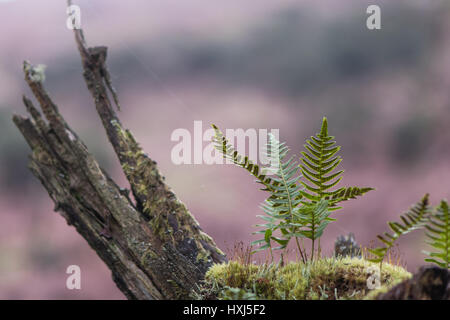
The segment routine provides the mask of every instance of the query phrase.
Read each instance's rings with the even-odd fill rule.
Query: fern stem
[[[311,233],[312,237],[311,238],[312,242],[311,255],[311,261],[315,260],[314,259],[314,252],[315,236],[315,216],[316,215],[312,214],[311,225]]]
[[[321,256],[321,244],[320,239],[319,237],[318,242],[317,257],[320,258]]]
[[[320,135],[322,139],[320,140],[320,153],[321,155],[319,161],[319,168],[322,168],[323,164],[323,148],[324,150],[323,142],[322,138],[326,138],[328,134],[327,129],[327,123],[326,126],[322,125]],[[324,188],[321,186],[318,194],[320,199],[322,199],[324,195],[322,188]],[[322,170],[319,170],[318,174],[319,180],[320,182],[323,179]],[[318,240],[318,249],[319,255],[320,257],[321,246],[320,241],[320,237]],[[313,251],[312,254],[315,250],[311,250]]]
[[[296,243],[298,249],[303,262],[304,264],[306,261],[305,257],[302,250],[302,249],[298,240],[298,237],[295,237]]]
[[[303,239],[304,238],[300,239],[301,243],[301,246],[303,250],[305,257],[305,261],[307,261],[306,249],[304,243]]]
[[[272,248],[270,245],[269,250],[271,259],[271,263],[273,263],[274,260]]]

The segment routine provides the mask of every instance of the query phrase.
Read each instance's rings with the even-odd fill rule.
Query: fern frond
[[[297,182],[300,178],[298,171],[298,166],[293,157],[286,160],[289,149],[285,143],[281,143],[271,134],[269,134],[269,139],[266,150],[266,156],[275,160],[270,169],[272,174],[271,179],[273,181],[271,185],[270,196],[261,207],[268,217],[264,218],[268,223],[261,225],[256,225],[265,229],[255,233],[264,233],[265,245],[270,245],[270,240],[273,240],[281,245],[277,249],[285,248],[289,242],[289,238],[281,237],[283,238],[276,237],[272,234],[279,228],[283,235],[295,232],[297,227],[292,228],[286,223],[292,220],[294,209],[300,205],[302,197],[301,192],[301,187]],[[259,239],[259,243],[263,242]]]
[[[339,209],[336,205],[340,202],[355,198],[364,194],[374,188],[362,188],[354,187],[340,188],[336,190],[329,190],[334,187],[341,181],[344,170],[335,170],[343,159],[337,154],[341,147],[335,145],[334,136],[328,135],[328,125],[327,120],[324,116],[321,129],[319,133],[307,140],[304,146],[306,150],[302,152],[301,162],[300,166],[302,174],[307,182],[301,182],[304,186],[306,190],[301,193],[310,203],[315,203],[323,199],[329,200],[330,211]]]
[[[290,221],[295,207],[300,205],[302,197],[301,190],[301,186],[298,182],[301,176],[298,173],[298,166],[293,157],[287,158],[289,150],[285,143],[281,143],[270,133],[264,156],[271,159],[271,167],[265,167],[261,168],[246,157],[240,155],[228,141],[224,135],[217,126],[211,125],[216,132],[213,140],[216,149],[227,159],[231,160],[232,163],[245,169],[256,178],[258,182],[264,185],[263,190],[267,191],[271,194],[266,201],[260,206],[265,215],[258,216],[266,222],[255,226],[263,229],[253,233],[255,234],[262,234],[263,238],[252,242],[252,245],[261,245],[253,252],[269,249],[271,250],[271,241],[274,241],[281,245],[277,249],[285,248],[289,242],[289,238],[279,237],[275,236],[275,231],[280,230],[282,235],[294,232],[290,228],[285,221]]]
[[[294,216],[290,225],[292,227],[298,227],[299,229],[296,233],[292,234],[292,236],[308,238],[308,239],[312,240],[311,259],[313,259],[314,253],[314,248],[315,240],[319,239],[322,235],[326,226],[331,222],[336,220],[329,217],[331,211],[329,210],[329,206],[328,201],[322,199],[317,203],[305,204],[297,208],[298,209],[294,212]]]
[[[231,160],[234,164],[243,168],[247,170],[250,174],[256,178],[258,183],[263,184],[265,187],[261,190],[268,191],[272,191],[278,184],[271,179],[272,178],[267,176],[267,172],[260,168],[260,166],[254,163],[246,156],[239,154],[237,150],[230,144],[224,135],[216,125],[212,124],[212,127],[215,131],[215,135],[212,140],[214,144],[215,149],[221,153],[225,159]]]
[[[423,227],[428,221],[431,211],[429,204],[429,195],[426,194],[421,201],[412,206],[409,210],[400,217],[402,221],[401,223],[397,222],[388,222],[388,225],[393,232],[394,233],[384,233],[384,235],[378,235],[377,237],[384,245],[384,246],[368,250],[376,257],[368,260],[373,262],[382,263],[387,252],[394,244],[394,243],[399,237],[412,231]]]
[[[282,207],[278,206],[272,201],[267,198],[261,206],[261,208],[266,215],[259,215],[257,216],[267,222],[263,224],[258,224],[254,226],[257,227],[264,228],[258,231],[252,233],[255,234],[262,234],[264,238],[251,242],[251,245],[260,245],[252,253],[271,248],[271,240],[276,242],[281,245],[273,249],[282,249],[286,247],[290,239],[285,239],[275,236],[274,234],[278,229],[283,228],[282,224],[280,222],[286,217],[285,213],[280,214]]]
[[[289,225],[294,226],[301,227],[302,229],[298,231],[297,236],[301,236],[313,240],[315,240],[321,237],[325,228],[331,221],[335,221],[335,219],[329,218],[330,213],[328,203],[329,202],[325,200],[321,200],[320,202],[313,204],[307,204],[300,207],[295,211],[293,222]]]
[[[276,160],[272,165],[274,166],[270,169],[274,175],[270,178],[273,182],[271,187],[273,188],[271,201],[278,206],[284,209],[277,209],[278,212],[291,215],[294,208],[300,204],[302,198],[300,185],[298,183],[301,177],[298,173],[298,166],[293,156],[286,160],[285,159],[289,151],[289,149],[285,143],[281,143],[271,134],[269,134],[269,141],[267,145],[266,156]]]
[[[430,216],[428,224],[424,226],[427,230],[426,235],[430,240],[426,242],[438,251],[436,252],[424,252],[431,258],[426,258],[425,261],[434,263],[443,268],[450,268],[450,212],[448,203],[443,199],[436,211]]]
[[[356,199],[359,196],[361,196],[370,191],[375,189],[370,187],[366,187],[360,188],[355,186],[353,187],[343,187],[335,191],[332,195],[326,196],[323,198],[327,200],[331,203],[331,207],[338,203],[352,199]],[[340,209],[340,207],[336,208],[332,208],[335,209]]]
[[[327,120],[324,116],[323,120],[321,130],[315,137],[311,135],[311,139],[306,141],[305,147],[307,152],[303,151],[301,161],[300,167],[303,175],[309,183],[302,182],[305,187],[308,191],[309,197],[307,197],[315,202],[319,201],[326,195],[332,195],[332,193],[328,190],[338,183],[342,178],[343,169],[334,173],[333,171],[343,159],[335,154],[340,150],[340,146],[335,146],[336,143],[333,136],[329,136]]]

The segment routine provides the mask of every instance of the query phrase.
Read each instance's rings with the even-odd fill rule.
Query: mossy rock
[[[310,263],[293,262],[282,266],[278,264],[262,265],[244,264],[234,261],[223,264],[214,264],[207,273],[198,298],[209,299],[292,299],[324,299],[328,300],[341,299],[374,299],[379,292],[385,292],[403,280],[411,278],[411,274],[402,267],[384,263],[382,267],[380,281],[381,287],[374,290],[368,289],[368,279],[371,275],[370,271],[380,266],[360,258],[350,258],[323,258]]]

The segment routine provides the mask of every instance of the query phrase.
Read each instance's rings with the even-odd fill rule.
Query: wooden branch
[[[55,208],[85,239],[112,271],[113,278],[119,289],[130,299],[173,299],[188,298],[211,264],[227,261],[225,256],[210,237],[202,231],[198,223],[183,204],[166,184],[154,161],[144,153],[129,130],[124,129],[112,106],[109,94],[113,96],[114,101],[118,106],[118,99],[110,81],[106,65],[107,47],[87,47],[81,30],[75,30],[75,38],[81,57],[85,81],[94,101],[99,116],[131,187],[136,203],[131,200],[126,191],[118,186],[98,164],[79,137],[68,125],[43,87],[41,70],[27,62],[24,63],[25,80],[39,103],[44,118],[28,97],[22,99],[31,118],[14,115],[13,120],[32,149],[29,167],[46,189],[55,204]]]

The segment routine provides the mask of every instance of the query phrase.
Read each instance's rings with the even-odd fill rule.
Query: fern
[[[271,201],[276,208],[276,212],[283,215],[291,216],[295,207],[299,205],[302,197],[300,187],[298,184],[300,177],[297,173],[298,171],[297,163],[295,162],[294,157],[291,157],[287,160],[285,160],[289,150],[285,143],[281,143],[271,134],[269,134],[269,141],[267,145],[266,154],[267,158],[272,157],[275,161],[275,166],[266,170],[271,172],[274,176],[269,179],[272,181],[272,194]]]
[[[273,175],[271,178],[272,181],[270,197],[265,201],[261,207],[266,216],[257,216],[267,221],[267,223],[255,225],[259,227],[265,228],[253,234],[265,234],[263,239],[252,242],[252,245],[265,242],[265,244],[254,251],[263,250],[267,248],[271,248],[271,239],[281,245],[274,249],[283,249],[288,245],[290,238],[288,235],[296,232],[297,227],[292,227],[287,223],[292,220],[294,209],[300,205],[301,199],[300,187],[297,182],[300,177],[297,173],[298,169],[297,164],[292,156],[287,160],[285,160],[289,150],[285,143],[281,143],[270,133],[265,156],[275,158],[275,166],[269,169]],[[278,228],[283,236],[279,237],[274,236],[274,233]],[[300,253],[303,254],[301,248],[299,247]]]
[[[334,205],[339,202],[346,201],[351,199],[355,199],[359,196],[361,196],[368,192],[372,190],[374,190],[374,188],[368,187],[361,187],[363,188],[355,187],[344,187],[335,191],[332,195],[326,196],[325,195],[324,199],[328,200]],[[332,208],[335,209],[339,209],[337,208]]]
[[[282,238],[272,237],[272,239],[282,245],[278,248],[285,248],[291,238],[295,237],[296,245],[301,257],[305,262],[307,258],[306,254],[301,247],[296,234],[298,230],[301,226],[296,226],[291,223],[295,221],[295,214],[301,204],[302,197],[300,184],[297,184],[301,177],[298,172],[298,165],[292,156],[288,161],[283,162],[289,150],[284,143],[279,143],[272,134],[269,138],[270,142],[268,146],[271,150],[271,155],[276,157],[275,163],[278,164],[278,169],[274,172],[276,177],[272,179],[276,182],[279,191],[272,198],[266,202],[272,206],[266,208],[266,213],[269,208],[275,213],[280,213],[282,219],[278,225],[283,237]]]
[[[328,207],[328,201],[322,199],[318,203],[310,204],[305,204],[295,210],[293,219],[289,226],[301,228],[298,232],[293,234],[293,236],[300,237],[304,237],[312,240],[311,256],[311,260],[313,260],[315,248],[315,240],[319,239],[322,235],[326,227],[331,221],[335,221],[335,219],[329,218],[330,212],[331,213]]]
[[[439,207],[437,209],[430,217],[428,223],[425,227],[427,230],[426,235],[430,240],[426,242],[438,251],[436,252],[424,252],[431,258],[426,258],[425,261],[434,263],[443,268],[450,268],[450,212],[448,204],[445,200],[442,200]]]
[[[322,198],[329,200],[330,210],[336,210],[341,208],[336,206],[337,203],[361,196],[369,191],[375,189],[367,187],[363,188],[353,187],[342,188],[332,191],[330,189],[337,185],[341,181],[344,170],[334,171],[343,159],[337,154],[341,147],[335,145],[334,137],[328,134],[328,125],[327,120],[324,116],[321,129],[319,133],[307,140],[305,145],[306,151],[303,151],[300,166],[302,174],[307,181],[302,183],[307,190],[302,192],[304,197],[313,203],[319,202]]]
[[[227,140],[219,128],[214,125],[215,135],[213,139],[215,148],[227,159],[233,163],[245,169],[256,178],[258,183],[263,184],[263,190],[271,193],[261,206],[262,211],[266,214],[257,216],[265,221],[255,226],[263,228],[253,233],[263,235],[262,239],[254,240],[251,245],[260,245],[254,252],[268,249],[272,257],[272,241],[277,242],[280,246],[273,249],[285,249],[292,238],[294,238],[301,257],[306,262],[308,257],[299,242],[299,238],[306,238],[312,241],[311,259],[313,259],[315,251],[315,241],[319,239],[317,250],[320,256],[320,239],[327,225],[334,220],[329,217],[331,211],[339,209],[335,204],[363,195],[373,188],[344,187],[333,191],[329,190],[342,179],[343,170],[333,172],[342,160],[340,156],[335,155],[341,148],[335,145],[334,137],[328,135],[327,121],[324,117],[320,133],[306,141],[305,149],[309,152],[302,152],[301,164],[297,164],[293,157],[287,158],[289,150],[285,143],[281,143],[270,133],[266,151],[266,156],[272,160],[272,167],[261,167],[249,160],[247,156],[240,155]],[[301,181],[302,173],[311,184]]]
[[[245,169],[257,179],[257,181],[265,186],[264,190],[270,192],[270,197],[260,206],[266,215],[258,215],[267,223],[255,225],[258,227],[262,227],[263,229],[253,234],[264,234],[263,239],[252,242],[252,246],[258,244],[261,246],[253,252],[255,252],[267,249],[271,250],[271,240],[276,242],[281,245],[274,249],[282,249],[286,247],[290,238],[282,237],[277,237],[274,233],[279,229],[283,236],[297,231],[295,226],[292,230],[285,222],[290,221],[294,210],[300,203],[302,197],[300,187],[297,181],[301,178],[298,174],[298,165],[294,160],[294,156],[286,160],[289,149],[285,143],[281,143],[270,133],[266,149],[266,157],[275,160],[271,168],[261,168],[252,162],[246,157],[239,154],[227,140],[219,129],[213,125],[215,132],[214,140],[216,149],[235,164]],[[271,177],[266,176],[270,173]]]
[[[360,188],[356,187],[345,187],[335,190],[330,190],[334,187],[341,181],[344,170],[335,171],[343,159],[337,154],[342,147],[337,146],[333,136],[328,135],[328,124],[327,119],[325,116],[322,122],[321,131],[307,140],[304,146],[306,150],[302,152],[301,162],[300,166],[302,174],[306,181],[301,181],[306,190],[301,192],[305,199],[302,203],[316,203],[323,199],[327,199],[330,211],[342,209],[336,205],[340,202],[355,198],[364,194],[373,189],[369,187]],[[319,239],[318,247],[319,255],[321,250]]]
[[[253,234],[263,234],[263,238],[250,243],[259,246],[254,252],[269,249],[272,258],[272,241],[277,242],[280,246],[274,249],[285,249],[294,237],[303,262],[307,261],[306,253],[299,243],[298,238],[306,238],[312,241],[311,255],[310,260],[314,260],[315,248],[315,241],[319,239],[317,252],[320,256],[320,239],[327,225],[336,220],[329,217],[332,211],[339,209],[338,203],[359,197],[374,189],[369,187],[343,187],[332,190],[341,181],[344,170],[335,171],[343,159],[337,154],[340,148],[328,133],[328,120],[324,116],[320,132],[307,141],[298,166],[293,157],[287,158],[289,150],[285,143],[281,143],[270,133],[265,156],[271,159],[272,167],[261,167],[236,151],[219,129],[214,125],[215,134],[213,141],[217,150],[227,159],[246,170],[257,179],[256,181],[264,186],[262,190],[269,192],[269,196],[260,207],[266,215],[257,215],[266,222],[255,226],[263,228]],[[450,209],[445,199],[435,211],[430,210],[429,197],[427,193],[423,198],[400,217],[401,222],[387,222],[392,232],[376,236],[384,245],[369,250],[375,257],[367,260],[382,264],[388,251],[399,237],[414,230],[425,227],[427,231],[428,243],[438,252],[426,252],[429,257],[424,260],[446,268],[450,268]],[[302,181],[302,176],[307,181]]]
[[[261,190],[268,191],[273,191],[277,184],[269,177],[267,175],[268,172],[263,170],[256,164],[249,160],[248,156],[243,156],[238,153],[235,149],[229,142],[219,128],[213,124],[211,125],[215,131],[215,135],[212,140],[214,144],[215,149],[222,153],[223,157],[232,161],[232,163],[245,169],[252,175],[256,178],[258,183],[262,184],[266,187]]]
[[[388,251],[399,237],[412,231],[423,227],[427,222],[431,212],[429,204],[429,196],[427,193],[422,199],[422,200],[410,208],[404,215],[400,216],[402,223],[396,222],[388,222],[389,227],[394,232],[391,234],[386,232],[383,236],[378,234],[377,238],[385,245],[383,246],[368,250],[376,257],[368,260],[381,264],[385,257]]]

